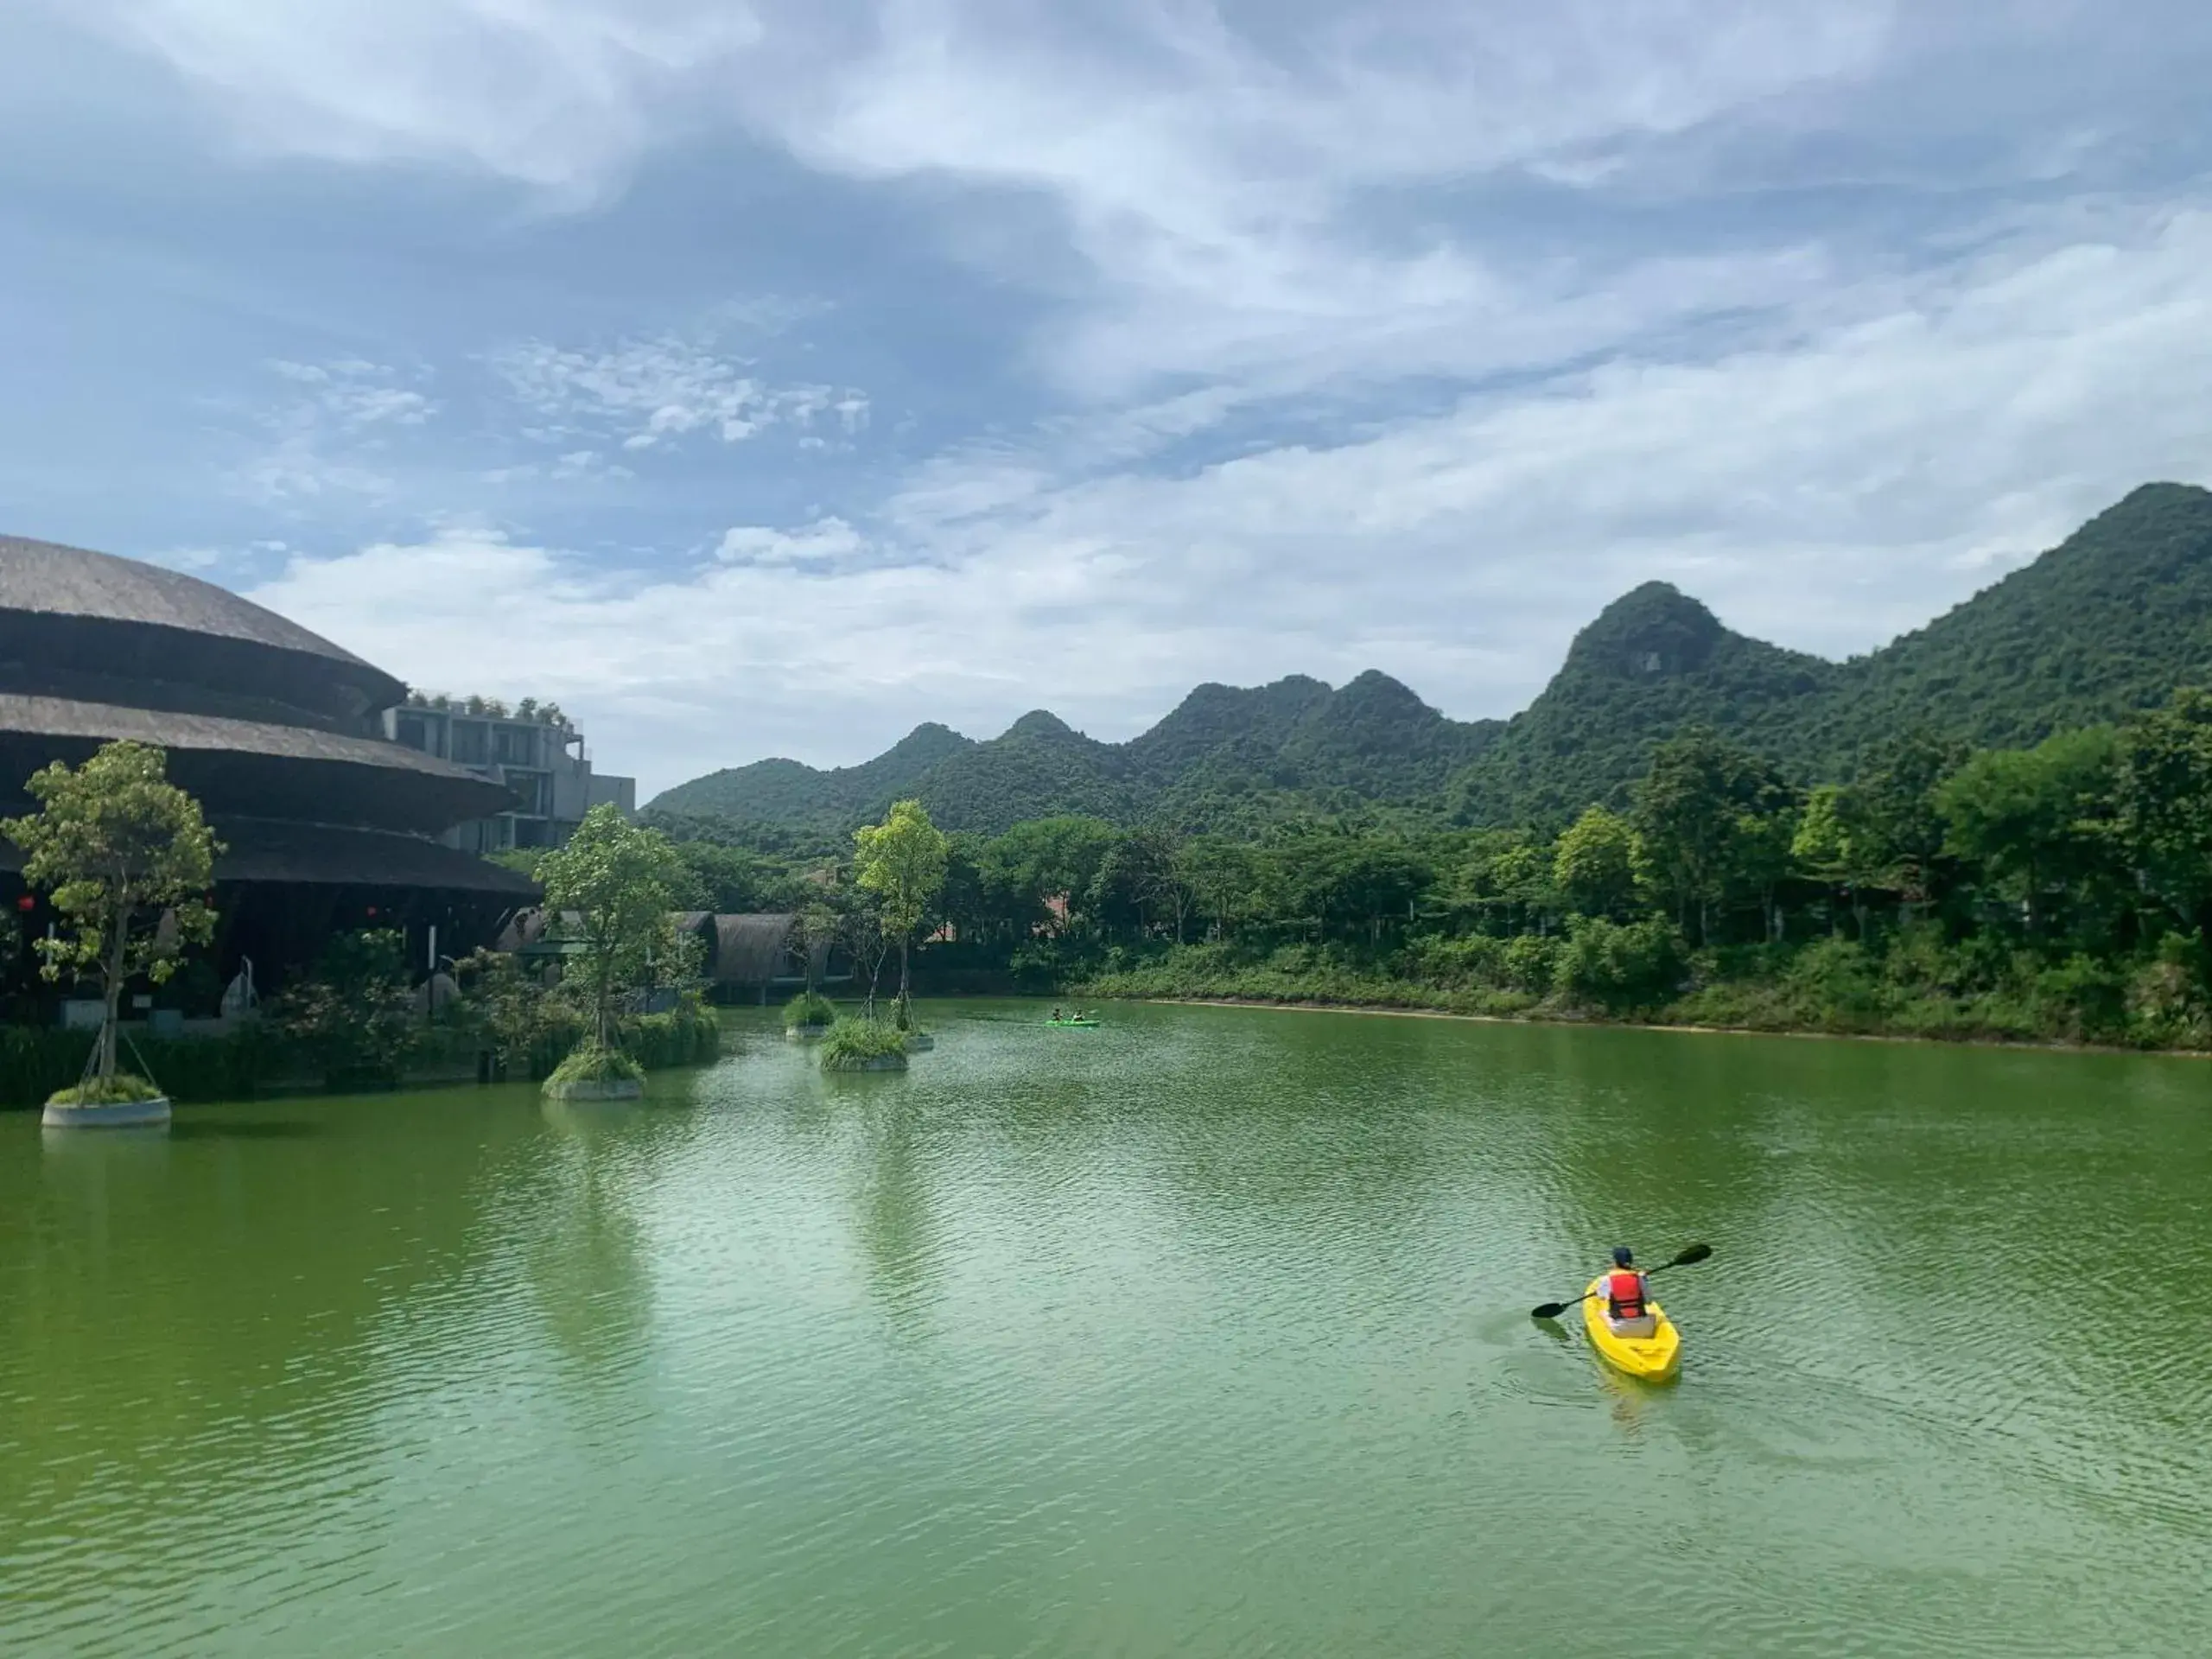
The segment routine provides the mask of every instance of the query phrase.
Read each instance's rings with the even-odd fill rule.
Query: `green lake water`
[[[941,1043],[904,1075],[829,1078],[765,1028],[713,1070],[659,1077],[643,1105],[559,1109],[518,1088],[182,1109],[169,1135],[43,1134],[33,1116],[0,1116],[0,1652],[13,1655],[2200,1655],[2212,1651],[2212,1066],[2202,1062],[1198,1008],[1116,1007],[1099,1031],[1045,1031],[1035,1005],[963,1003],[926,1010]],[[1573,1330],[1532,1322],[1529,1305],[1576,1293],[1616,1241],[1656,1260],[1699,1238],[1717,1255],[1655,1284],[1686,1335],[1681,1380],[1658,1390],[1611,1377]]]

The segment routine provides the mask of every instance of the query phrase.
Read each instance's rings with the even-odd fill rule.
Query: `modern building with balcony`
[[[458,825],[444,834],[447,845],[479,854],[562,846],[591,807],[611,802],[627,817],[635,812],[635,782],[632,778],[595,773],[582,737],[555,706],[525,701],[512,710],[499,702],[475,697],[461,700],[416,694],[383,713],[384,734],[400,746],[462,767],[508,790],[513,803],[507,810]]]

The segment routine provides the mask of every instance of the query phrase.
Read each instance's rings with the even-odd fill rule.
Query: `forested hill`
[[[1043,709],[1027,714],[997,739],[975,743],[940,726],[922,727],[884,755],[861,766],[822,772],[782,759],[711,774],[662,793],[649,810],[674,816],[728,818],[838,833],[875,816],[900,796],[918,796],[944,828],[997,834],[1026,819],[1074,812],[1122,822],[1164,822],[1195,830],[1365,802],[1433,809],[1455,772],[1476,756],[1501,723],[1450,721],[1399,683],[1372,671],[1338,690],[1300,676],[1255,689],[1201,685],[1156,727],[1123,745],[1096,742]]]
[[[661,810],[842,832],[903,795],[918,795],[944,826],[997,834],[1021,820],[1071,812],[1188,829],[1241,829],[1299,812],[1370,804],[1471,824],[1559,821],[1592,801],[1620,801],[1657,742],[1689,725],[1704,725],[1774,758],[1802,779],[1848,776],[1856,753],[1871,741],[1916,724],[1983,746],[2018,744],[2161,703],[2177,684],[2212,683],[2212,491],[2163,483],[2138,489],[2050,551],[1929,625],[1867,656],[1837,664],[1732,632],[1700,603],[1662,582],[1646,583],[1609,606],[1576,638],[1559,673],[1530,707],[1509,722],[1449,721],[1396,681],[1371,671],[1339,690],[1300,676],[1254,690],[1203,685],[1152,730],[1122,746],[1093,742],[1041,710],[981,744],[932,724],[864,766],[822,772],[782,760],[715,773],[665,792],[652,804]]]
[[[1729,631],[1703,605],[1662,582],[1650,582],[1614,602],[1574,639],[1562,668],[1543,691],[1452,784],[1450,804],[1457,819],[1468,823],[1516,823],[1569,818],[1590,803],[1610,799],[1644,770],[1653,746],[1685,728],[1701,725],[1726,732],[1767,751],[1786,752],[1808,709],[1833,695],[1845,671],[1824,659],[1779,648]]]

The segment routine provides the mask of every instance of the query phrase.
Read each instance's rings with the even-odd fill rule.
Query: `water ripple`
[[[2212,1130],[2173,1065],[1217,1010],[1125,1009],[1080,1041],[971,1006],[939,1019],[940,1047],[903,1077],[828,1080],[772,1039],[617,1113],[547,1109],[523,1090],[199,1111],[171,1142],[46,1145],[28,1122],[0,1120],[0,1640],[10,1654],[1250,1654],[1612,1653],[1629,1613],[1640,1653],[2044,1655],[2212,1650],[2200,1564],[2212,1547],[2207,1370],[2155,1292],[2200,1245]],[[1681,1386],[1654,1392],[1600,1370],[1575,1325],[1527,1319],[1624,1239],[1655,1260],[1701,1236],[1719,1253],[1666,1282],[1688,1347]]]

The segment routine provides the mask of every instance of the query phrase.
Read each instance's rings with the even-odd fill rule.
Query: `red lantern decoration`
[[[366,917],[372,919],[378,914],[376,906],[369,906],[366,911]]]
[[[34,894],[27,893],[18,897],[16,908],[21,912],[29,913],[35,909],[37,901]]]

